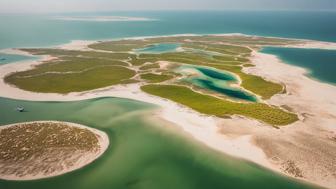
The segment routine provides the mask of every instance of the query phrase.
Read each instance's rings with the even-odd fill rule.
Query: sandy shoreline
[[[69,172],[79,169],[91,163],[101,156],[107,149],[109,145],[109,139],[106,133],[102,131],[93,128],[78,124],[75,123],[55,121],[35,121],[31,122],[23,122],[26,123],[38,123],[40,122],[61,123],[65,124],[71,127],[75,127],[83,129],[87,129],[96,135],[98,140],[99,147],[99,151],[96,153],[92,153],[81,156],[79,160],[76,163],[76,164],[67,169],[61,170],[63,171],[54,172],[53,174],[47,175],[40,173],[41,174],[30,175],[19,177],[15,175],[1,175],[0,173],[0,179],[7,180],[23,181],[26,180],[33,180],[52,177],[62,175]],[[0,131],[3,129],[19,124],[17,123],[13,124],[11,124],[2,126],[0,127]]]
[[[282,47],[297,48],[313,49],[317,49],[332,50],[336,50],[336,43],[332,42],[326,42],[310,40],[304,40],[302,44],[290,45],[285,45]]]
[[[336,147],[335,139],[336,135],[336,129],[335,125],[336,119],[336,87],[330,84],[324,83],[311,79],[306,76],[307,70],[302,68],[283,63],[275,56],[258,52],[254,52],[252,61],[257,67],[245,68],[246,72],[261,76],[267,79],[279,82],[286,84],[287,93],[276,95],[266,102],[279,106],[285,105],[289,106],[292,110],[300,115],[300,120],[288,126],[279,128],[279,131],[275,130],[255,129],[250,132],[254,133],[253,141],[257,146],[261,147],[273,164],[277,164],[280,169],[284,171],[284,166],[290,162],[294,162],[296,171],[299,171],[302,178],[326,187],[333,188],[336,186],[336,155],[335,151]]]
[[[35,57],[35,56],[30,54],[30,53],[16,49],[12,48],[13,49],[0,49],[0,53],[9,54],[15,55],[19,55],[28,56]]]
[[[221,119],[200,114],[190,109],[165,99],[146,94],[140,90],[140,84],[120,85],[86,92],[76,93],[72,93],[65,95],[55,94],[35,93],[19,89],[6,84],[3,80],[4,76],[12,72],[27,70],[41,61],[28,61],[24,63],[13,63],[0,66],[0,96],[15,99],[38,101],[71,101],[89,99],[101,97],[115,97],[126,98],[151,103],[162,107],[157,113],[158,116],[177,125],[196,139],[202,142],[212,148],[230,155],[248,160],[277,171],[293,176],[289,173],[283,170],[283,162],[286,157],[278,151],[271,150],[269,145],[274,137],[281,137],[276,145],[280,145],[279,149],[285,146],[286,142],[295,143],[298,136],[309,134],[317,138],[327,142],[331,136],[335,136],[336,130],[334,126],[336,118],[336,103],[333,101],[336,96],[336,87],[332,85],[318,82],[311,79],[305,76],[306,70],[283,63],[275,56],[254,51],[252,62],[257,67],[245,68],[244,71],[258,75],[268,79],[286,84],[287,89],[287,93],[276,95],[266,102],[276,105],[288,105],[296,112],[300,114],[301,120],[290,125],[279,129],[275,129],[254,120],[235,116],[231,119]],[[297,166],[305,173],[303,179],[327,187],[331,188],[336,186],[336,176],[331,174],[333,169],[324,168],[323,162],[312,170],[308,164],[311,160],[311,158],[301,162],[299,157],[295,156],[296,150],[289,150],[288,154],[292,154],[290,160],[295,162],[299,162]],[[336,49],[336,43],[331,43],[312,41],[305,40],[304,44],[290,47],[307,48],[315,48]],[[73,41],[72,43],[58,47],[66,49],[86,50],[88,44],[93,43],[93,41]],[[309,156],[310,145],[304,147],[300,146],[300,149],[305,156]],[[332,159],[336,157],[332,154],[327,157],[326,161],[336,162]],[[335,146],[332,143],[328,143],[330,150]],[[319,173],[322,171],[329,173],[328,176]],[[44,57],[45,61],[53,57]],[[323,155],[327,156],[326,151]],[[319,150],[317,147],[313,150]],[[316,173],[316,169],[320,170]]]

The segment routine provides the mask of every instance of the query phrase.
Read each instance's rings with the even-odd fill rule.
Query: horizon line
[[[74,13],[103,13],[122,12],[127,12],[131,11],[138,12],[172,12],[176,11],[180,12],[184,11],[188,12],[197,11],[217,11],[215,12],[222,11],[238,11],[255,12],[262,11],[266,12],[270,11],[275,12],[287,12],[285,11],[292,12],[336,12],[336,9],[214,9],[208,8],[210,9],[132,9],[112,10],[105,10],[101,11],[97,10],[98,11],[92,10],[83,10],[63,11],[41,11],[37,12],[29,11],[25,11],[17,12],[13,11],[3,12],[5,11],[0,12],[0,16],[2,14],[53,14]]]

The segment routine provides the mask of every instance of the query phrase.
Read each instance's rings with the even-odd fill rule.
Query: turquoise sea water
[[[336,50],[332,50],[310,49],[288,48],[267,47],[262,50],[262,52],[275,55],[287,63],[305,68],[309,71],[309,76],[319,80],[333,84],[336,84],[336,73],[335,75],[336,67]]]

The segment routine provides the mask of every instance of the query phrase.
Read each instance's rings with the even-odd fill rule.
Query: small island
[[[50,177],[60,175],[80,168],[92,162],[105,152],[109,144],[108,136],[104,132],[77,124],[65,122],[45,121],[19,123],[0,127],[0,179],[11,180],[32,180]]]
[[[75,92],[85,92],[118,85],[136,84],[143,92],[176,102],[204,114],[222,117],[237,115],[248,117],[276,127],[288,125],[297,121],[298,117],[295,113],[266,103],[272,96],[286,92],[283,84],[246,72],[246,68],[254,67],[251,61],[254,53],[264,46],[275,46],[294,45],[304,43],[298,40],[248,36],[180,36],[158,37],[139,39],[127,39],[116,41],[95,42],[84,45],[82,49],[64,48],[26,48],[20,50],[33,55],[46,56],[50,58],[41,63],[23,71],[9,72],[4,78],[6,85],[36,93],[53,93],[66,95]]]

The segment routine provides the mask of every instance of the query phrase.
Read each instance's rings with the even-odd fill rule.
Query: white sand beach
[[[302,178],[329,188],[334,188],[336,185],[336,160],[335,145],[336,129],[335,125],[336,121],[336,87],[332,85],[319,82],[306,76],[307,70],[283,63],[275,56],[258,52],[254,52],[252,61],[257,67],[245,68],[246,72],[258,75],[270,80],[286,84],[286,94],[280,94],[276,95],[266,102],[270,104],[280,106],[285,105],[291,108],[291,110],[299,114],[300,120],[290,125],[281,128],[277,130],[273,129],[265,129],[253,128],[252,133],[255,133],[253,138],[254,142],[257,146],[261,147],[273,164],[277,164],[281,170],[286,170],[290,165],[292,170],[287,172],[299,172],[298,174]]]
[[[325,42],[309,40],[307,40],[301,44],[293,45],[285,45],[284,47],[296,48],[300,48],[317,49],[334,50],[336,50],[336,43],[330,42]]]

